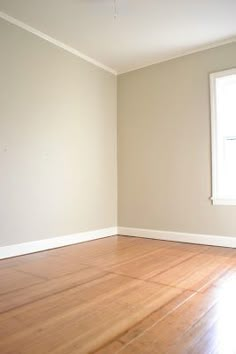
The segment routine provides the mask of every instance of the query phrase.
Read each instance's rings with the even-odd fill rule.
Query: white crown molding
[[[235,36],[228,39],[220,41],[214,42],[214,43],[199,47],[197,49],[186,51],[177,55],[172,56],[168,56],[158,61],[147,63],[149,64],[142,65],[122,71],[118,71],[117,74],[118,75],[126,74],[127,73],[141,69],[157,64],[158,64],[166,62],[193,54],[201,52],[209,49],[213,49],[218,47],[236,42],[236,36]]]
[[[236,237],[222,236],[217,235],[197,234],[180,232],[164,231],[147,229],[143,229],[126,227],[118,227],[118,234],[121,235],[131,236],[138,237],[155,239],[160,240],[180,242],[187,243],[199,244],[215,246],[227,247],[232,248],[236,248]]]
[[[23,255],[36,252],[52,249],[84,242],[112,236],[117,234],[117,226],[108,228],[74,234],[65,236],[55,237],[36,241],[28,242],[6,246],[0,247],[0,259],[3,259]]]
[[[218,41],[214,43],[199,47],[197,49],[186,51],[177,55],[172,56],[168,56],[158,61],[151,62],[146,64],[134,67],[127,70],[122,70],[117,72],[117,71],[113,69],[82,53],[76,49],[38,30],[15,18],[11,16],[4,12],[0,12],[0,18],[25,30],[57,46],[86,61],[115,75],[120,75],[124,74],[144,68],[157,64],[163,63],[168,61],[186,56],[200,52],[206,50],[216,48],[228,44],[236,42],[236,36],[222,41]]]
[[[105,65],[86,55],[82,53],[74,48],[69,46],[64,43],[59,41],[60,40],[55,39],[40,31],[15,18],[5,13],[0,11],[0,18],[25,30],[49,42],[80,58],[100,68],[113,74],[113,75],[117,75],[117,72],[113,69]]]
[[[78,51],[78,50],[40,31],[13,17],[4,12],[0,12],[0,18],[25,30],[45,40],[86,61],[98,67],[115,75],[120,75],[124,74],[144,68],[157,64],[163,63],[168,61],[186,56],[200,52],[206,50],[216,48],[228,44],[236,42],[236,36],[222,41],[218,41],[214,43],[199,47],[197,49],[191,50],[172,56],[168,56],[158,61],[151,62],[146,64],[134,67],[127,70],[122,70],[117,72],[117,71]]]

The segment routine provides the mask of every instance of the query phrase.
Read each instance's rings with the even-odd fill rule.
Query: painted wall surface
[[[116,226],[194,233],[236,236],[236,206],[212,206],[211,201],[211,154],[209,73],[236,67],[236,43],[204,51],[118,76],[118,123],[117,118],[117,84],[115,76],[7,22],[0,20],[0,41],[1,45],[0,70],[0,246],[14,244]],[[117,222],[117,123],[118,124],[118,220]]]
[[[116,77],[109,73],[7,22],[0,20],[0,44],[1,48],[0,63],[0,221],[0,246],[24,242],[110,227],[117,225],[117,155],[116,140],[117,136],[116,105]]]
[[[213,206],[210,201],[211,193],[211,149],[209,73],[236,67],[236,43],[227,45],[186,56],[163,63],[154,65],[119,76],[118,83],[118,179],[119,201],[118,214],[119,226],[207,234],[236,236],[236,206]]]

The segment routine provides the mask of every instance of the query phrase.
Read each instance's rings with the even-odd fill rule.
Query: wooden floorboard
[[[0,261],[0,354],[66,354],[89,353],[109,354],[118,353],[160,353],[181,354],[190,353],[203,354],[236,353],[235,327],[236,309],[236,250],[232,249],[178,243],[120,236],[108,238]]]

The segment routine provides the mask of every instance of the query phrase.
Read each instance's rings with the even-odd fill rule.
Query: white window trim
[[[217,196],[217,138],[216,140],[217,134],[217,128],[216,105],[216,90],[215,79],[220,77],[229,76],[235,74],[236,76],[236,68],[226,70],[210,74],[210,93],[211,115],[211,149],[212,171],[212,195],[211,200],[213,205],[236,205],[236,199],[228,198],[224,198]]]

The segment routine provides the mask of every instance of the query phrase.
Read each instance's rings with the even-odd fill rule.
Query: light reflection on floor
[[[217,318],[213,328],[212,327],[211,336],[215,341],[215,349],[214,353],[223,354],[236,354],[236,273],[234,272],[224,280],[219,288],[219,301],[216,303],[215,308]]]

